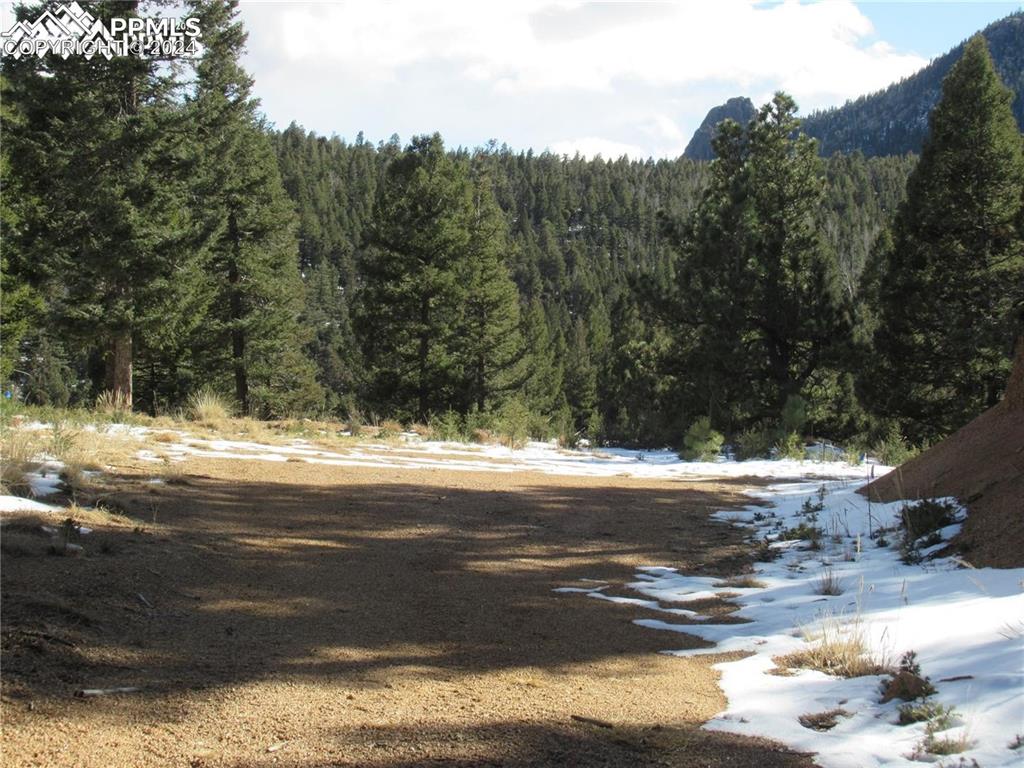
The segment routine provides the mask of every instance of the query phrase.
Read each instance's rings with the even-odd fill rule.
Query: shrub
[[[516,397],[506,402],[498,413],[496,426],[503,438],[503,442],[510,448],[519,448],[524,447],[530,436],[531,413],[525,404]]]
[[[462,419],[455,411],[450,409],[443,414],[432,416],[429,422],[430,427],[437,439],[446,442],[460,442],[465,441],[466,436]]]
[[[885,703],[897,699],[907,702],[925,699],[936,692],[929,679],[920,675],[919,668],[917,672],[903,666],[901,661],[901,668],[886,681],[882,684],[882,695],[881,702]]]
[[[810,523],[802,522],[796,526],[791,528],[784,528],[779,535],[779,539],[784,541],[799,540],[805,540],[809,542],[812,549],[819,549],[823,532],[821,528]]]
[[[395,438],[401,435],[404,431],[404,427],[400,422],[393,420],[384,420],[379,424],[377,437],[381,439],[386,439]]]
[[[361,434],[365,421],[362,412],[357,408],[353,408],[348,411],[347,423],[349,434],[355,438]]]
[[[807,422],[807,402],[800,395],[789,395],[786,400],[782,410],[780,424],[783,431],[788,434],[801,434]]]
[[[902,524],[907,536],[916,539],[941,529],[954,523],[957,510],[956,505],[951,502],[926,499],[904,507],[901,511]]]
[[[42,441],[35,432],[13,429],[5,429],[0,434],[0,484],[6,489],[23,493],[30,489],[25,475],[38,467],[39,463],[36,459],[43,449]]]
[[[899,715],[897,724],[903,726],[919,722],[935,722],[937,731],[945,730],[954,726],[955,707],[943,705],[926,698],[920,701],[911,702],[900,705],[898,709]]]
[[[899,466],[915,456],[918,451],[907,443],[896,424],[892,424],[883,438],[872,445],[870,452],[882,463],[889,466]]]
[[[682,459],[690,461],[694,460],[707,461],[712,459],[720,452],[725,436],[711,428],[710,417],[702,416],[691,425],[684,437],[684,445],[680,455]]]
[[[778,439],[778,430],[766,422],[761,422],[746,429],[736,438],[737,450],[737,457],[741,460],[770,457],[772,451]]]
[[[189,395],[187,407],[187,416],[194,421],[214,425],[230,417],[230,408],[228,403],[223,397],[209,389],[204,388]]]
[[[799,460],[806,458],[806,450],[803,441],[797,433],[793,432],[789,432],[784,434],[774,445],[774,453],[779,458],[785,458]]]

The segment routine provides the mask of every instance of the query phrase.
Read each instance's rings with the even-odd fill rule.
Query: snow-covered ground
[[[502,472],[533,471],[549,474],[599,477],[626,476],[651,479],[752,477],[769,478],[864,478],[872,469],[868,466],[853,466],[843,461],[802,461],[788,460],[689,462],[681,460],[676,453],[668,450],[643,451],[607,448],[592,450],[563,450],[550,443],[531,442],[519,450],[497,445],[471,445],[410,439],[395,445],[364,443],[343,451],[324,450],[300,439],[286,446],[273,446],[253,442],[186,438],[181,443],[164,445],[161,449],[170,455],[280,461],[297,460],[336,466],[367,466],[411,469],[442,468],[448,470]]]
[[[669,566],[642,568],[631,586],[642,598],[614,598],[600,586],[577,589],[593,597],[656,608],[672,603],[667,612],[699,623],[679,624],[672,620],[637,619],[640,626],[692,635],[716,644],[713,649],[665,651],[678,656],[741,651],[751,654],[741,660],[718,664],[729,708],[705,725],[710,729],[770,737],[799,750],[817,753],[817,761],[826,768],[921,765],[921,759],[949,766],[995,766],[1024,766],[1024,673],[1024,570],[973,569],[954,559],[927,559],[940,545],[922,548],[923,563],[909,566],[901,561],[897,533],[885,534],[889,545],[880,547],[869,534],[898,523],[902,504],[872,505],[854,491],[861,482],[788,482],[751,494],[774,505],[718,514],[721,519],[753,527],[756,537],[770,539],[779,559],[757,564],[754,577],[760,586],[724,587],[719,579],[681,574]],[[922,671],[938,690],[931,700],[955,708],[952,728],[933,734],[938,740],[965,737],[972,747],[961,755],[909,757],[925,737],[925,723],[897,726],[899,700],[880,704],[883,675],[844,679],[809,670],[796,670],[792,676],[778,675],[773,658],[814,646],[822,633],[861,634],[875,662],[896,667],[904,653],[915,651]],[[731,592],[746,623],[716,625],[687,610],[685,603]],[[817,523],[826,532],[817,551],[804,542],[778,540],[780,531],[809,521],[804,503],[818,504]],[[843,709],[833,729],[818,732],[800,724],[800,716]],[[823,577],[838,580],[841,595],[820,595]],[[940,531],[944,539],[956,534],[957,524]]]

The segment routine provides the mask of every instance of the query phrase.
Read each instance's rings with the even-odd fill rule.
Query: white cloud
[[[349,3],[254,3],[243,6],[243,18],[250,30],[251,66],[257,79],[257,89],[273,119],[281,120],[279,106],[326,99],[344,101],[389,93],[409,110],[421,108],[427,121],[440,122],[469,108],[492,110],[493,126],[488,132],[517,146],[595,146],[601,135],[628,139],[620,145],[647,154],[678,153],[707,109],[733,95],[747,94],[762,100],[778,88],[790,92],[805,112],[879,89],[925,65],[926,60],[875,42],[871,23],[850,0],[805,4],[792,0],[770,6],[747,0],[651,4],[555,2],[540,0],[499,4],[457,1],[372,3],[361,0]],[[365,103],[363,127],[379,112],[371,99]],[[311,82],[335,84],[328,94],[311,91]],[[357,127],[340,123],[329,128],[349,136]],[[337,116],[348,121],[358,105],[347,104]],[[698,103],[687,95],[694,89],[702,89]],[[307,123],[302,106],[292,117]],[[547,106],[543,114],[532,110],[539,101]],[[453,126],[436,125],[448,137]],[[572,125],[573,118],[598,121]],[[433,102],[425,104],[424,84]]]

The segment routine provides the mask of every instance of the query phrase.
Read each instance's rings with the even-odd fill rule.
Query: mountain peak
[[[756,108],[750,99],[746,97],[733,97],[723,104],[715,107],[710,110],[684,151],[684,157],[699,160],[711,160],[715,156],[712,147],[712,142],[717,127],[723,120],[732,119],[744,126],[756,114]]]

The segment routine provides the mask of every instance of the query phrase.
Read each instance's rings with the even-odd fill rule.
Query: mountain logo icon
[[[76,2],[60,5],[53,9],[46,9],[34,22],[20,21],[0,34],[0,49],[5,55],[17,58],[28,55],[36,55],[40,58],[49,53],[54,53],[66,59],[74,53],[82,53],[87,59],[98,53],[110,60],[118,51],[119,42],[115,39],[106,26]]]

